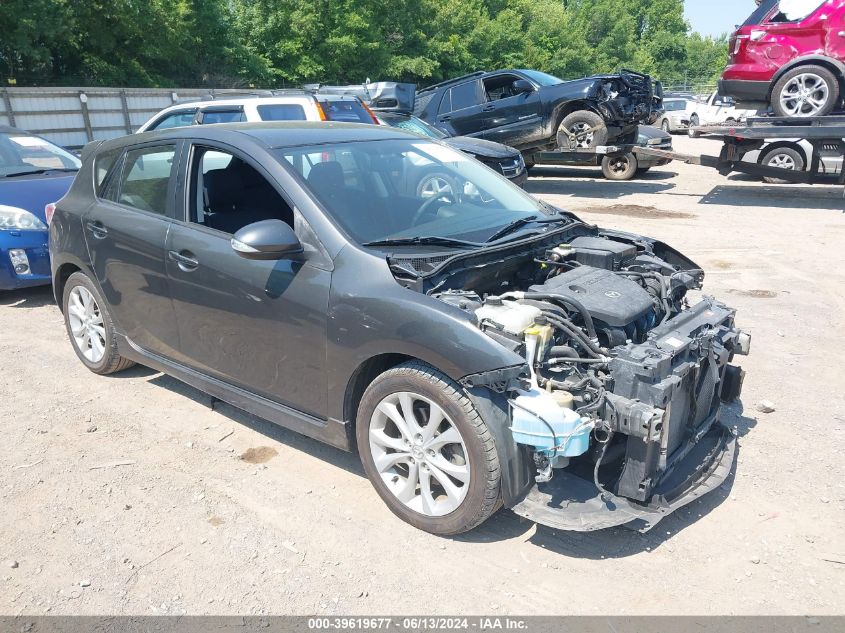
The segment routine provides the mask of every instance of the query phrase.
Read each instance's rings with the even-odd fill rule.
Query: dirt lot
[[[693,166],[672,163],[628,184],[589,178],[599,170],[539,169],[528,190],[595,223],[656,236],[683,250],[708,271],[706,290],[739,308],[739,324],[753,334],[752,355],[742,363],[748,372],[742,405],[729,409],[726,420],[739,430],[741,448],[736,476],[718,491],[670,517],[645,536],[620,528],[586,534],[562,533],[536,526],[504,510],[470,535],[446,540],[419,532],[395,519],[372,490],[355,457],[277,428],[223,404],[212,412],[204,395],[173,379],[140,367],[107,379],[87,372],[75,357],[48,289],[0,294],[0,417],[5,427],[7,448],[0,454],[0,612],[9,614],[344,613],[468,613],[845,614],[845,394],[842,365],[845,348],[845,204],[841,188],[766,185]],[[716,152],[712,141],[676,137],[677,149]],[[765,415],[755,409],[761,399],[774,401],[776,411]]]

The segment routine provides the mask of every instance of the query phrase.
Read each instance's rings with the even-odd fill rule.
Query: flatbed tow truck
[[[722,139],[723,145],[718,157],[705,155],[696,156],[638,146],[631,150],[635,155],[661,157],[688,163],[714,168],[724,175],[737,172],[763,177],[770,177],[794,183],[804,183],[831,182],[831,174],[824,170],[822,157],[840,157],[845,159],[845,115],[801,118],[789,117],[765,117],[749,118],[744,122],[727,126],[700,126],[692,129],[703,137]],[[805,140],[812,145],[813,151],[808,170],[796,171],[743,161],[744,155],[776,140],[787,140],[792,141]],[[845,168],[836,175],[838,184],[845,185]]]
[[[634,144],[597,146],[592,148],[578,148],[578,141],[593,129],[570,135],[570,148],[560,148],[554,151],[540,152],[531,156],[533,163],[546,165],[563,164],[568,165],[585,164],[597,155],[617,157],[633,154],[639,157],[672,160],[714,168],[724,175],[736,172],[797,183],[831,182],[831,173],[824,169],[822,157],[841,157],[845,166],[845,115],[801,118],[791,117],[757,117],[729,125],[699,126],[691,129],[698,135],[722,140],[723,144],[719,156],[692,155]],[[776,140],[798,141],[805,140],[813,146],[813,153],[807,170],[795,171],[744,161],[743,157],[748,153]],[[845,167],[837,175],[837,183],[845,185]]]

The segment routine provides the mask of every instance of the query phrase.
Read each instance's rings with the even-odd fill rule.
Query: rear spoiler
[[[319,94],[344,95],[355,96],[359,98],[373,110],[407,112],[413,111],[416,93],[416,85],[409,83],[387,82],[370,82],[357,85],[335,86],[312,84],[304,86],[306,90]]]

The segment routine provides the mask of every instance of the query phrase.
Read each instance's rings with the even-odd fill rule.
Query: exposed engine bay
[[[526,517],[568,529],[597,529],[590,504],[603,509],[621,500],[632,509],[630,518],[598,524],[600,528],[638,518],[637,508],[660,511],[713,468],[717,446],[725,446],[727,430],[718,422],[720,403],[737,400],[745,373],[731,362],[736,354],[748,354],[751,337],[734,326],[734,310],[708,296],[690,306],[687,294],[702,287],[704,273],[691,261],[663,243],[633,235],[595,229],[581,225],[556,243],[536,243],[529,249],[473,254],[438,262],[437,258],[393,260],[394,274],[429,268],[409,286],[467,312],[487,335],[527,360],[521,376],[468,377],[467,385],[483,384],[508,396],[512,438],[530,453],[535,478],[534,505],[523,508]],[[580,501],[583,511],[576,519],[539,518],[537,513],[555,504],[551,481],[560,477],[587,485],[590,491]],[[646,520],[650,528],[659,518]]]

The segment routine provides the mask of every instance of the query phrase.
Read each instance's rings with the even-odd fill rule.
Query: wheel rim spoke
[[[456,444],[461,443],[461,436],[454,426],[450,426],[447,430],[438,435],[428,442],[427,448],[437,450],[448,444]]]
[[[398,452],[394,453],[385,453],[373,459],[376,467],[381,474],[398,464],[403,463],[409,463],[411,458],[410,453],[401,453]]]
[[[372,441],[382,447],[402,452],[407,452],[407,445],[403,442],[402,438],[396,438],[388,436],[382,429],[377,430],[372,430],[370,436]]]
[[[436,457],[429,460],[430,465],[448,475],[456,479],[462,483],[466,483],[469,479],[470,474],[467,466],[454,464],[441,455],[439,453]]]

